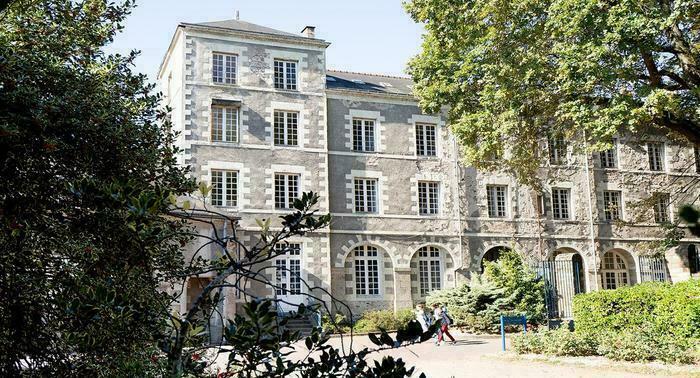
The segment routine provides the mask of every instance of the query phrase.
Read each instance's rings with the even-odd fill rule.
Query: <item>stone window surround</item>
[[[202,100],[201,105],[203,109],[200,117],[206,121],[206,128],[201,129],[201,141],[196,142],[215,145],[238,145],[243,144],[248,137],[248,122],[249,118],[248,113],[249,109],[242,101],[242,97],[232,96],[223,91],[221,92],[214,92],[206,99]],[[237,102],[241,103],[238,109],[238,117],[237,142],[211,141],[211,131],[213,127],[212,110],[212,104],[214,100]],[[185,149],[191,148],[192,140],[186,140]],[[192,130],[186,129],[184,135],[191,135]]]
[[[226,170],[237,171],[238,173],[237,207],[227,209],[234,209],[239,210],[249,207],[250,203],[251,186],[250,183],[250,168],[246,168],[242,163],[221,161],[208,161],[201,166],[200,180],[209,184],[211,184],[211,170]]]
[[[411,212],[416,215],[427,218],[436,218],[444,215],[445,191],[446,193],[444,182],[446,182],[446,178],[442,173],[432,172],[418,172],[415,176],[410,178],[411,204],[412,202]],[[438,183],[438,213],[434,214],[424,215],[420,214],[418,191],[418,181],[430,181]]]
[[[625,199],[626,195],[625,190],[619,185],[615,183],[609,182],[610,183],[596,187],[595,196],[596,194],[596,209],[599,213],[599,216],[597,218],[598,221],[607,223],[612,222],[605,219],[605,210],[606,206],[603,193],[606,191],[620,191],[620,207],[619,211],[621,220],[626,219],[626,203]]]
[[[310,119],[306,116],[304,103],[284,102],[272,101],[265,110],[265,142],[270,145],[273,149],[285,149],[304,148],[310,145],[310,133],[307,132],[310,126]],[[279,146],[274,144],[274,111],[285,111],[298,112],[297,129],[298,146]]]
[[[305,166],[272,164],[269,169],[265,169],[265,198],[266,208],[271,209],[275,212],[284,213],[292,211],[294,209],[275,209],[275,200],[274,175],[277,173],[281,173],[296,174],[300,175],[299,188],[299,195],[312,188],[311,176],[311,172],[307,170]]]
[[[349,109],[349,113],[344,116],[345,120],[345,146],[348,151],[353,151],[353,119],[357,118],[374,120],[375,134],[374,136],[375,140],[375,150],[371,152],[357,152],[359,153],[371,155],[377,153],[383,153],[386,149],[386,134],[384,131],[383,123],[385,119],[379,111],[363,110],[362,109]]]
[[[211,53],[210,79],[210,82],[214,85],[237,86],[240,78],[239,74],[240,60],[240,54],[237,52],[227,52],[216,50],[212,50]],[[224,56],[223,77],[224,77],[223,82],[215,82],[213,79],[213,56],[216,54]],[[225,80],[226,68],[225,66],[226,56],[234,56],[234,83],[226,83]]]
[[[574,183],[570,182],[558,182],[548,186],[547,189],[550,199],[550,206],[552,206],[552,221],[557,222],[575,222],[580,221],[577,217],[576,205],[578,198],[577,194],[574,189],[575,189]],[[569,217],[566,219],[553,219],[553,189],[569,189]]]
[[[368,178],[377,180],[377,213],[367,213],[366,216],[382,215],[387,211],[389,200],[388,187],[388,178],[384,176],[381,171],[355,170],[351,170],[350,174],[345,174],[346,188],[346,209],[355,214],[354,197],[354,182],[355,178]]]
[[[265,61],[266,66],[269,70],[269,78],[266,82],[272,90],[282,92],[292,92],[294,93],[301,92],[307,88],[309,79],[308,54],[304,53],[277,49],[270,47],[265,49],[266,54]],[[296,62],[296,89],[294,90],[275,88],[274,81],[274,60],[288,61],[292,61]]]
[[[446,124],[442,117],[420,114],[413,114],[406,122],[411,125],[409,134],[409,148],[408,150],[409,154],[422,159],[439,159],[442,155],[442,139],[441,141],[442,131]],[[417,137],[416,132],[416,124],[431,124],[436,126],[435,141],[436,155],[434,156],[417,155],[416,144]]]

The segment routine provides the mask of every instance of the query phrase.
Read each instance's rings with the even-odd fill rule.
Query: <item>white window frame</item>
[[[353,197],[354,201],[353,206],[354,212],[359,213],[371,213],[369,214],[379,213],[379,203],[378,199],[379,191],[379,179],[370,177],[355,177],[353,180]],[[371,192],[368,189],[370,181],[374,183],[374,191],[371,196],[367,195]]]
[[[273,143],[275,146],[290,147],[294,147],[299,146],[299,140],[300,132],[299,134],[300,112],[287,110],[273,110]],[[277,122],[281,115],[281,125]],[[278,139],[278,133],[281,134],[281,139]],[[295,125],[291,124],[292,120],[295,120]],[[280,126],[282,129],[278,130]],[[294,138],[294,140],[290,139]]]
[[[568,144],[564,137],[548,137],[548,143],[549,161],[550,165],[566,165],[568,162],[567,154]]]
[[[654,222],[657,224],[661,224],[673,221],[672,220],[672,215],[670,203],[670,195],[667,193],[655,193],[655,199],[653,211],[654,211]]]
[[[630,285],[630,273],[625,260],[619,252],[613,251],[608,251],[603,256],[601,273],[603,288],[606,289],[617,289],[617,288]]]
[[[661,172],[665,171],[665,144],[662,142],[647,142],[647,151],[649,166],[649,171]]]
[[[383,267],[381,255],[382,252],[376,247],[369,245],[362,245],[354,248],[352,252],[353,256],[353,276],[355,283],[355,295],[361,297],[376,297],[381,296]],[[376,267],[375,272],[370,272],[370,266]],[[371,287],[373,283],[373,278],[376,282],[376,287]],[[377,274],[373,277],[372,274]]]
[[[440,183],[437,181],[431,181],[423,180],[418,182],[418,201],[419,215],[424,216],[436,216],[440,214],[440,191]]]
[[[599,160],[601,168],[606,169],[618,169],[618,158],[617,139],[613,137],[613,145],[610,149],[599,152]]]
[[[360,152],[376,152],[377,138],[377,124],[376,119],[353,117],[351,127],[352,147],[353,151]],[[370,130],[371,132],[371,143],[369,140]],[[356,130],[359,126],[359,136]]]
[[[571,188],[562,188],[558,187],[556,188],[552,188],[552,218],[556,220],[571,220],[571,208],[572,210],[571,201]]]
[[[298,62],[294,60],[282,59],[273,59],[273,85],[275,89],[282,90],[287,90],[294,91],[298,90],[298,77],[299,73],[298,68]],[[281,87],[278,83],[277,67],[278,63],[282,65],[282,77],[278,79],[282,81],[281,82]],[[289,67],[293,67],[293,77],[291,77],[288,71]]]
[[[275,252],[279,255],[274,259],[275,273],[275,294],[278,296],[299,296],[303,294],[302,276],[303,272],[302,252],[303,248],[302,243],[294,243],[290,242],[289,244],[275,244]],[[294,277],[295,269],[297,273]]]
[[[615,221],[623,219],[623,199],[622,192],[618,190],[603,190],[603,201],[604,209],[603,207],[604,219],[606,221]]]
[[[275,209],[282,210],[287,210],[292,209],[294,200],[300,198],[301,188],[301,174],[297,173],[280,172],[276,172],[273,174],[274,202]],[[282,186],[278,185],[278,179],[282,179]],[[293,185],[294,178],[296,182],[296,186]],[[281,199],[281,206],[277,199]],[[282,190],[281,193],[277,190]]]
[[[210,173],[211,181],[211,188],[210,201],[213,206],[224,207],[229,207],[236,208],[239,204],[238,194],[240,193],[239,185],[240,181],[240,172],[236,170],[216,169],[211,169]],[[215,178],[220,172],[221,176],[221,180],[220,182]]]
[[[416,155],[423,157],[437,157],[437,135],[438,129],[436,124],[421,122],[415,122],[416,146]],[[431,129],[433,133],[429,133]]]
[[[508,186],[504,185],[487,185],[487,209],[488,217],[497,219],[500,218],[508,218]]]
[[[212,82],[216,84],[235,85],[237,84],[238,74],[238,55],[234,54],[218,52],[212,52]],[[222,60],[221,65],[221,76],[217,76],[217,56],[220,56]],[[234,66],[230,69],[231,64]]]
[[[239,143],[240,114],[240,107],[236,106],[216,105],[211,105],[210,127],[210,139],[212,142]],[[235,118],[232,126],[233,130],[229,129],[227,124],[231,115]],[[217,138],[219,129],[221,132],[221,138]],[[217,112],[220,111],[221,117],[217,116]],[[230,110],[232,114],[228,114]],[[220,121],[220,127],[219,124],[219,119]]]
[[[418,250],[418,268],[419,290],[420,296],[424,297],[433,291],[442,289],[444,286],[445,277],[444,272],[444,257],[442,251],[438,248],[434,246],[424,246]],[[433,269],[437,266],[437,274]]]

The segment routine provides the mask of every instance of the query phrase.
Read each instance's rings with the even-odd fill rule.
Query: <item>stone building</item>
[[[665,258],[644,257],[643,251],[664,235],[660,223],[675,219],[679,204],[695,202],[699,193],[700,154],[693,147],[654,135],[640,141],[621,135],[612,150],[594,154],[582,153],[574,141],[542,140],[542,150],[551,160],[542,170],[544,191],[537,193],[502,172],[485,172],[460,164],[457,142],[448,131],[445,114],[422,114],[413,95],[409,78],[327,70],[325,51],[329,43],[314,36],[314,27],[305,27],[301,34],[288,33],[237,20],[178,24],[157,78],[172,113],[173,128],[179,132],[180,163],[190,165],[194,176],[213,185],[208,203],[240,218],[238,229],[245,241],[255,242],[258,229],[255,218],[275,218],[289,211],[290,202],[302,192],[311,190],[321,195],[320,211],[332,213],[330,228],[292,241],[295,250],[274,263],[293,272],[276,278],[273,265],[266,274],[289,289],[281,291],[250,283],[244,290],[255,295],[283,297],[289,303],[305,302],[306,285],[322,288],[347,303],[355,316],[368,309],[396,309],[410,307],[435,289],[453,287],[481,270],[483,259],[495,259],[504,248],[514,248],[530,262],[561,261],[540,269],[546,275],[559,264],[569,270],[566,276],[553,275],[549,283],[559,287],[559,303],[575,292],[612,288],[648,280],[684,281],[699,270],[696,246],[700,240],[689,236],[665,254]],[[229,293],[225,311],[235,311],[236,295]],[[190,298],[203,283],[194,281],[188,288]],[[329,295],[314,293],[326,300]]]

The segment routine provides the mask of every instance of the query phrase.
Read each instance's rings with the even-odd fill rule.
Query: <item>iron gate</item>
[[[548,319],[568,319],[572,318],[572,303],[574,295],[585,291],[585,281],[583,269],[581,264],[571,260],[556,260],[554,261],[543,261],[538,264],[536,268],[537,275],[543,279],[545,288],[545,302]]]
[[[640,282],[664,282],[669,281],[668,277],[669,277],[667,270],[666,262],[664,257],[641,256],[639,257],[640,271]]]

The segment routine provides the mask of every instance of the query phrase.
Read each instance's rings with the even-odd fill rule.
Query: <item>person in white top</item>
[[[451,320],[447,313],[446,309],[442,308],[438,302],[433,305],[434,312],[434,316],[436,320],[440,321],[440,327],[438,331],[438,337],[436,345],[440,345],[443,339],[444,335],[447,335],[451,340],[454,345],[456,342],[455,338],[450,334],[448,328]]]

